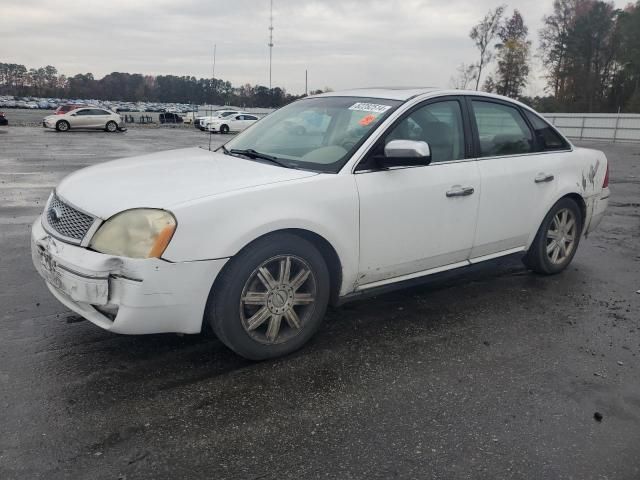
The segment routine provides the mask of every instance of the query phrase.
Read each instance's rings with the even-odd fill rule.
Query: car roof
[[[514,99],[491,93],[471,90],[446,89],[434,87],[377,87],[375,88],[366,88],[352,89],[334,92],[328,92],[311,97],[322,97],[341,96],[374,98],[392,100],[406,101],[419,96],[424,96],[425,98],[449,95],[471,95],[492,98],[510,102],[531,110],[531,108]]]
[[[370,88],[363,88],[351,89],[335,92],[328,92],[313,96],[319,97],[338,96],[344,96],[363,97],[405,101],[416,96],[439,90],[434,87],[372,87]]]

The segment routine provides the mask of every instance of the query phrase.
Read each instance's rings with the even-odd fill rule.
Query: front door
[[[387,135],[372,148],[371,155],[380,153],[386,143],[396,139],[423,140],[429,144],[432,154],[432,163],[427,166],[356,172],[355,177],[360,200],[360,262],[358,286],[366,288],[367,284],[456,264],[465,264],[471,250],[475,233],[480,183],[477,163],[466,155],[462,102],[456,98],[425,103],[414,109],[392,127]]]
[[[87,128],[91,126],[92,117],[91,112],[93,110],[85,108],[76,110],[71,114],[69,118],[71,126],[75,128]]]

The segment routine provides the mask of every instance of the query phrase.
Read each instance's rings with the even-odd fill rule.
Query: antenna
[[[273,29],[274,31],[273,22],[273,0],[270,0],[270,15],[269,38],[269,45],[268,43],[269,49],[269,89],[272,90],[272,53],[274,44],[273,41]]]

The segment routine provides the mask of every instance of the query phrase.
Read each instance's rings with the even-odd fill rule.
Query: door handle
[[[551,174],[540,173],[534,178],[535,183],[542,183],[549,182],[553,181],[555,177]]]
[[[446,192],[446,197],[459,197],[472,195],[475,191],[473,187],[463,187],[456,185],[451,188],[453,189]]]

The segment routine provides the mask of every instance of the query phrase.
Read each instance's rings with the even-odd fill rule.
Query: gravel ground
[[[80,319],[52,298],[30,263],[29,228],[52,187],[71,171],[87,165],[139,153],[207,144],[209,137],[193,129],[132,129],[125,133],[79,132],[60,134],[38,128],[0,128],[0,465],[0,479],[338,478],[343,479],[435,478],[640,479],[640,275],[640,145],[593,144],[607,153],[611,163],[611,207],[599,230],[583,241],[571,267],[560,276],[544,277],[528,273],[517,260],[508,259],[467,269],[414,288],[353,303],[331,311],[322,330],[306,348],[287,358],[259,363],[245,362],[215,340],[201,336],[117,336]]]

